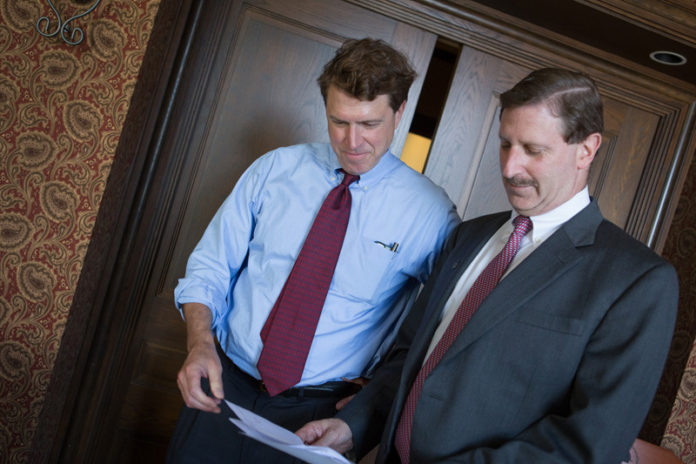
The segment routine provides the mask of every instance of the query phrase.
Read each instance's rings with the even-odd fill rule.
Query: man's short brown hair
[[[513,108],[530,105],[543,104],[547,105],[553,115],[561,119],[564,125],[564,131],[563,136],[566,143],[577,143],[584,140],[593,133],[601,133],[603,129],[603,107],[601,97],[593,80],[584,73],[557,68],[543,68],[532,72],[519,82],[511,89],[501,95],[501,114],[507,108]]]
[[[362,101],[371,101],[380,95],[388,95],[391,108],[396,112],[401,105],[407,98],[409,89],[416,75],[405,56],[382,40],[365,38],[360,40],[352,39],[347,39],[336,52],[334,58],[325,65],[318,81],[325,103],[329,87],[333,86]]]

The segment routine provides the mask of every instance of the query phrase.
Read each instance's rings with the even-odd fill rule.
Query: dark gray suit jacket
[[[641,427],[659,381],[673,331],[677,308],[678,286],[675,270],[657,255],[605,219],[594,201],[566,223],[505,277],[482,304],[425,382],[414,417],[410,454],[412,463],[454,462],[489,463],[618,463],[625,458]],[[462,272],[494,232],[511,216],[506,212],[467,221],[456,230],[430,278],[403,324],[391,353],[368,386],[338,415],[352,430],[358,457],[367,452],[382,438],[378,462],[399,462],[392,442],[404,402],[425,355],[445,303]]]

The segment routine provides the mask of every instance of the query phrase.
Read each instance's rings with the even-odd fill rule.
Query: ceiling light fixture
[[[661,64],[672,66],[677,66],[685,64],[688,60],[682,55],[674,52],[668,51],[654,51],[649,55],[652,60]]]

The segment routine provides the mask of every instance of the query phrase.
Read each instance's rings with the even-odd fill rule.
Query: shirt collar
[[[530,233],[530,237],[533,242],[543,241],[566,222],[591,203],[588,188],[586,185],[581,191],[576,194],[569,200],[550,211],[539,215],[530,217],[533,227]],[[511,221],[519,214],[513,211],[511,217]]]
[[[360,175],[360,179],[356,183],[363,188],[367,188],[377,183],[390,172],[395,169],[400,164],[400,160],[388,150],[380,159],[378,163],[369,171]],[[331,174],[337,174],[341,167],[336,155],[330,145],[328,146],[332,156],[329,165],[331,170]]]

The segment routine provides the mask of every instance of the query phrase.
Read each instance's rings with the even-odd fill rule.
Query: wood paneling
[[[460,55],[441,120],[436,132],[425,173],[436,183],[443,186],[456,205],[460,214],[466,219],[486,213],[508,210],[509,206],[500,179],[498,164],[498,96],[527,74],[529,70],[488,54],[464,46]]]
[[[619,18],[637,23],[646,28],[656,30],[662,34],[682,41],[696,48],[696,2],[688,0],[574,0],[580,3],[589,4],[601,11],[607,12]]]

